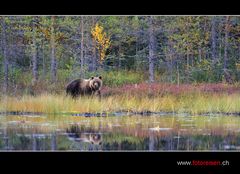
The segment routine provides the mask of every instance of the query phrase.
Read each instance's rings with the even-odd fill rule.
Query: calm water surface
[[[168,115],[140,116],[139,115],[131,116],[99,117],[83,117],[64,115],[60,116],[50,115],[33,116],[27,115],[15,116],[17,115],[0,115],[0,150],[3,151],[76,151],[163,151],[216,151],[220,150],[225,151],[240,150],[240,117],[219,115],[217,116],[177,116]]]

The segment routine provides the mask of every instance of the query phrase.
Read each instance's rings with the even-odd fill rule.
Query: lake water
[[[135,115],[131,116],[97,117],[85,117],[65,115],[0,115],[0,150],[3,151],[89,151],[227,151],[240,150],[240,117],[234,116],[215,115],[211,116],[161,115],[145,116]]]

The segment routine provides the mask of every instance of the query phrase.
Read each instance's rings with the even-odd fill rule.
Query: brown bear
[[[103,82],[102,81],[102,77],[101,76],[97,77],[92,77],[89,79],[77,79],[70,82],[66,87],[66,91],[67,95],[71,95],[74,99],[75,98],[81,95],[89,95],[93,96],[94,95],[98,95],[100,99],[101,97],[101,90]]]
[[[83,133],[82,131],[78,125],[72,125],[71,127],[66,129],[67,135],[68,133],[68,138],[73,141],[80,142],[85,142],[96,145],[101,145],[103,140],[102,135],[101,133],[97,132],[91,132],[93,131],[90,132],[86,130]]]

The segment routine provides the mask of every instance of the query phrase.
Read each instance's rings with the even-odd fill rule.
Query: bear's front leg
[[[102,98],[101,91],[97,91],[97,94],[98,96],[100,102]]]

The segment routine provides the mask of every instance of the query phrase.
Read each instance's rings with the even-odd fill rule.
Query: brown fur
[[[77,79],[70,82],[66,87],[66,91],[67,95],[71,95],[74,99],[75,98],[81,95],[99,95],[97,96],[101,97],[102,79],[102,77],[100,76],[98,77],[92,77],[89,79]]]

